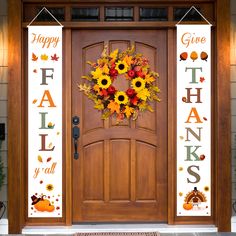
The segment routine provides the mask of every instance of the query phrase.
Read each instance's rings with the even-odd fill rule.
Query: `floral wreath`
[[[107,46],[103,51],[100,58],[95,62],[86,62],[93,68],[87,76],[82,76],[82,78],[88,80],[89,84],[82,84],[78,85],[79,89],[90,99],[93,100],[95,109],[102,111],[102,119],[106,119],[111,116],[115,116],[118,122],[122,120],[132,118],[133,120],[137,119],[139,112],[147,110],[153,113],[153,109],[150,104],[153,101],[161,101],[157,95],[161,91],[155,84],[156,79],[159,77],[158,73],[150,70],[150,66],[148,60],[140,54],[135,53],[134,46],[130,49],[129,47],[125,52],[121,52],[117,49],[107,55]],[[113,82],[117,79],[118,75],[124,76],[130,83],[130,87],[125,91],[119,91],[114,87]]]

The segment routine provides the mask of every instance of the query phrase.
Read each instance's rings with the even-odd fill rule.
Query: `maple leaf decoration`
[[[107,107],[111,110],[112,113],[116,112],[118,115],[120,112],[120,105],[117,103],[113,101],[111,101],[108,105]]]
[[[32,61],[37,61],[38,59],[38,58],[33,52],[32,54]]]
[[[128,119],[132,114],[133,112],[134,114],[134,108],[127,106],[125,106],[125,113]]]
[[[200,81],[202,84],[205,80],[205,78],[204,77],[200,77]]]
[[[80,90],[80,91],[84,91],[84,92],[87,96],[89,94],[91,89],[90,85],[83,84],[79,84],[77,85]]]
[[[46,54],[42,54],[41,56],[41,60],[47,61],[48,60],[48,56]]]
[[[58,61],[59,57],[59,55],[58,57],[55,53],[52,57],[51,55],[51,60],[54,61]]]

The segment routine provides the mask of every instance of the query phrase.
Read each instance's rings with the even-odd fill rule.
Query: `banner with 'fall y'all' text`
[[[177,210],[177,216],[211,216],[211,25],[177,25]]]
[[[62,217],[62,26],[29,26],[28,29],[28,217]]]

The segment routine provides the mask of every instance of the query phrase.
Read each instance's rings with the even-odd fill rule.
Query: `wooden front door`
[[[146,221],[167,222],[167,97],[167,35],[166,30],[75,30],[72,33],[72,115],[80,117],[81,136],[79,140],[79,152],[80,156],[78,160],[73,160],[73,222],[97,222],[105,221],[109,222],[122,221]],[[91,69],[86,61],[96,61],[100,56],[106,44],[110,51],[116,49],[125,50],[133,44],[135,45],[136,52],[141,53],[149,59],[152,69],[158,71],[160,75],[158,82],[161,92],[161,102],[154,105],[154,113],[146,112],[136,121],[127,121],[118,125],[113,119],[103,121],[99,112],[93,108],[93,103],[79,91],[76,84],[86,82],[80,77],[87,74]],[[120,78],[116,83],[116,88],[126,90],[129,85],[125,79]],[[72,156],[74,151],[72,148]]]

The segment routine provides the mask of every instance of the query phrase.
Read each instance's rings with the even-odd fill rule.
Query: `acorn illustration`
[[[205,159],[205,155],[203,154],[201,155],[200,156],[200,160],[204,160]]]
[[[201,59],[202,60],[203,60],[207,61],[208,55],[206,52],[202,51],[200,55]]]
[[[49,128],[53,129],[55,125],[56,124],[54,124],[51,122],[48,123],[48,128]]]
[[[182,52],[180,55],[180,61],[183,61],[181,60],[185,61],[187,59],[188,55],[188,53],[186,52]]]
[[[194,61],[198,58],[198,55],[196,51],[194,51],[190,54],[190,58]]]

